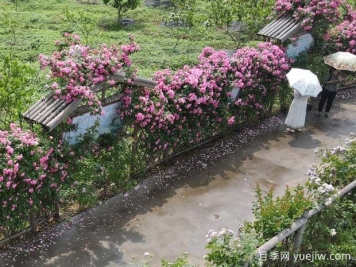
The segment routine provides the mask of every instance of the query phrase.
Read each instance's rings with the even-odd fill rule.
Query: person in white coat
[[[285,124],[288,128],[287,127],[287,131],[293,132],[297,131],[301,131],[305,124],[306,112],[309,96],[303,96],[298,92],[294,89],[294,98],[289,109],[285,122]]]

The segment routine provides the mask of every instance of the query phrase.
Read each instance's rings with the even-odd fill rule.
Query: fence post
[[[55,206],[55,211],[54,218],[56,222],[59,222],[61,220],[60,213],[60,206],[59,201]]]
[[[169,151],[170,149],[168,145],[166,149],[164,149],[163,154],[163,160],[164,162],[168,160],[167,159],[169,155]]]
[[[305,231],[306,225],[308,221],[308,212],[305,212],[302,217],[306,218],[306,220],[305,224],[300,227],[296,232],[293,245],[292,254],[293,258],[289,260],[288,265],[288,267],[293,267],[294,265],[294,254],[297,254],[301,245],[303,236]]]
[[[138,127],[136,123],[134,126],[133,138],[132,149],[132,150],[130,171],[130,175],[132,174],[135,169],[135,157],[137,153],[138,143],[137,139],[138,131]]]
[[[29,215],[30,217],[30,225],[32,232],[36,233],[37,231],[36,215],[35,211],[31,210]]]

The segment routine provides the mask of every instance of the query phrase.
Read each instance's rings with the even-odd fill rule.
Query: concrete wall
[[[78,138],[80,139],[81,137],[89,128],[94,126],[97,120],[99,121],[99,125],[97,129],[98,134],[109,133],[115,133],[121,127],[122,123],[120,119],[119,115],[117,111],[121,104],[120,102],[115,102],[108,105],[102,107],[103,111],[105,111],[105,115],[92,115],[88,112],[83,114],[79,116],[73,117],[72,123],[77,125],[77,129],[78,130],[64,133],[64,140],[66,140],[72,145],[78,142]]]
[[[296,45],[292,44],[288,45],[287,50],[286,52],[288,57],[293,58],[297,56],[300,53],[307,50],[314,44],[314,40],[310,33],[306,33],[301,35],[300,35],[298,40],[297,41]]]

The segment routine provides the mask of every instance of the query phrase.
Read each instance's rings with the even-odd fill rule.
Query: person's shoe
[[[317,117],[320,117],[321,115],[321,113],[319,111],[317,114]]]
[[[325,117],[329,117],[329,114],[327,113],[325,113]]]
[[[290,132],[294,133],[295,131],[295,129],[289,128],[287,128],[287,131]]]

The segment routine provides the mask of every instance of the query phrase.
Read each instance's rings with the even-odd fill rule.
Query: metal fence
[[[273,237],[258,248],[257,247],[256,253],[257,257],[261,257],[261,255],[266,253],[270,251],[274,248],[279,244],[291,236],[293,244],[291,251],[292,255],[298,253],[301,245],[307,224],[309,219],[317,214],[321,211],[326,207],[324,204],[322,204],[304,213],[301,218],[293,222],[289,229],[285,229]],[[356,187],[356,180],[346,186],[340,190],[333,196],[332,200],[342,197]],[[286,266],[293,267],[295,263],[294,259],[289,259]]]

